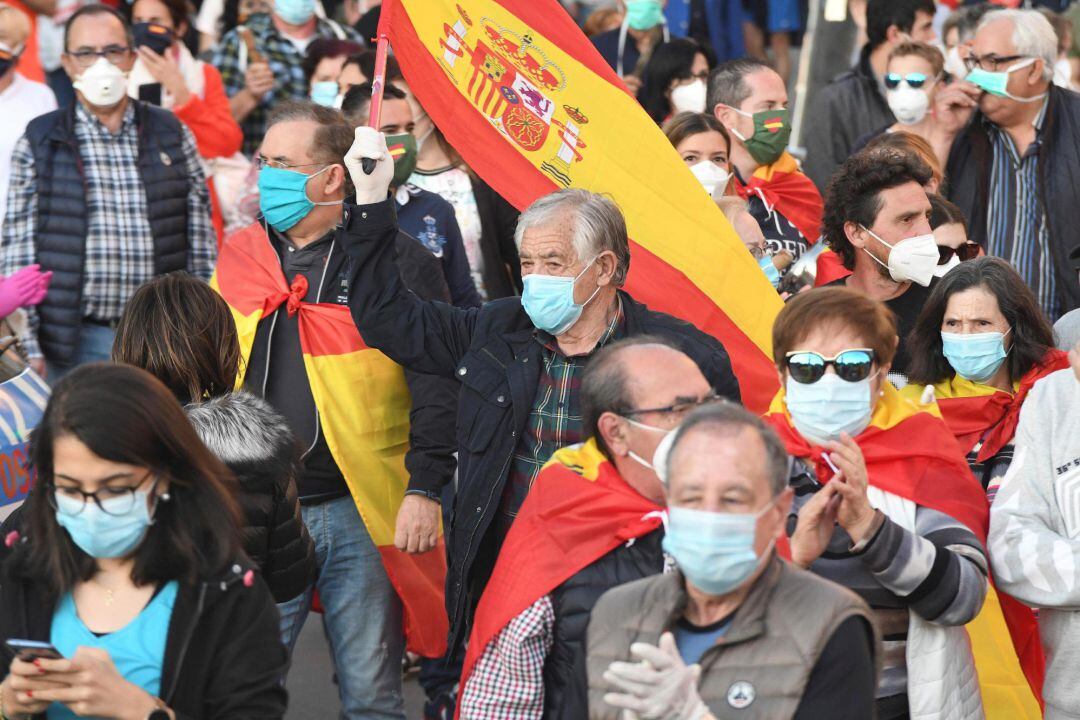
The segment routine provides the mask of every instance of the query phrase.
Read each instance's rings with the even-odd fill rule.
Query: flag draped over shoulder
[[[558,451],[539,474],[508,534],[491,577],[478,606],[470,637],[461,683],[463,689],[473,668],[487,646],[512,619],[578,572],[629,540],[643,536],[656,529],[662,523],[658,516],[645,517],[661,508],[629,487],[612,464],[599,450],[594,439],[583,444],[567,447]]]
[[[540,196],[568,186],[610,195],[625,215],[632,246],[628,292],[653,308],[689,321],[724,342],[739,380],[746,405],[763,412],[778,385],[771,359],[771,326],[782,303],[731,227],[660,131],[556,0],[385,0],[379,30],[387,34],[412,93],[472,169],[516,207],[523,208]]]
[[[879,489],[946,514],[968,527],[985,547],[989,521],[989,508],[984,491],[969,469],[963,453],[934,405],[918,406],[907,400],[890,384],[884,382],[881,396],[868,427],[855,438],[864,456],[869,483]],[[992,587],[977,618],[966,626],[979,676],[985,714],[989,719],[1039,718],[1044,661],[1037,625],[1031,610]],[[835,474],[823,458],[824,450],[804,439],[792,425],[781,389],[772,403],[767,418],[784,442],[790,454],[811,462],[821,483],[830,482]]]
[[[284,303],[289,313],[298,315],[300,343],[308,379],[329,449],[342,472],[361,517],[404,608],[404,628],[409,650],[428,657],[438,657],[445,653],[448,622],[444,606],[445,552],[441,536],[434,550],[415,556],[397,550],[393,544],[396,518],[409,479],[403,461],[408,448],[410,396],[402,368],[378,351],[365,345],[345,305],[303,302],[309,286],[301,274],[288,283],[263,228],[256,223],[229,236],[221,249],[212,285],[228,303],[236,324],[245,368],[249,359],[259,321],[273,314]]]
[[[820,236],[823,211],[823,200],[817,188],[809,178],[801,172],[797,161],[785,151],[775,163],[757,168],[745,185],[735,179],[737,192],[744,200],[754,196],[759,196],[769,209],[779,212],[801,232],[809,245],[813,245]]]

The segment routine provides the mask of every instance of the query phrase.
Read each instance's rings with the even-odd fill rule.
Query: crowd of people
[[[647,306],[627,287],[633,252],[623,211],[609,196],[569,186],[517,209],[472,169],[424,108],[392,53],[381,70],[374,47],[382,6],[361,0],[0,0],[0,317],[16,336],[24,368],[52,387],[42,422],[30,433],[33,488],[0,528],[0,718],[284,718],[292,653],[309,614],[321,614],[343,718],[405,718],[404,672],[418,665],[426,720],[797,718],[1080,718],[1080,614],[1080,239],[1080,50],[1072,27],[1080,2],[853,0],[846,4],[856,42],[850,69],[799,98],[791,91],[799,64],[810,62],[807,8],[795,0],[565,0],[561,3],[615,74],[715,206],[716,238],[753,257],[743,270],[767,280],[784,303],[772,326],[771,349],[779,389],[768,408],[744,408],[739,362],[713,334]],[[994,620],[1009,623],[1005,641],[984,652]],[[792,135],[795,103],[803,104],[801,148]],[[1019,677],[1009,694],[986,692]]]

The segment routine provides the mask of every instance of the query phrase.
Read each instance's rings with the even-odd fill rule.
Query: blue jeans
[[[314,541],[318,571],[317,587],[324,610],[323,625],[335,665],[343,717],[350,720],[382,718],[405,719],[402,686],[402,662],[404,647],[402,606],[385,570],[380,556],[350,496],[302,508],[302,517]],[[311,587],[299,597],[280,605],[282,638],[290,654],[311,607],[312,592]]]
[[[112,348],[115,336],[115,330],[109,327],[84,322],[80,327],[79,337],[74,358],[70,364],[48,361],[47,366],[47,379],[49,383],[54,385],[58,380],[79,365],[96,362],[106,362],[111,360]]]

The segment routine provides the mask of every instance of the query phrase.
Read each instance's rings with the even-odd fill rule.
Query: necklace
[[[91,581],[105,592],[105,603],[106,607],[110,607],[114,605],[116,599],[114,589],[106,585],[95,578]]]

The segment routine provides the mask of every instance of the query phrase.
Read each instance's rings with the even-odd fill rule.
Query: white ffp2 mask
[[[80,92],[88,103],[97,107],[110,107],[117,104],[127,93],[127,74],[104,57],[99,57],[92,65],[84,70],[73,82],[73,87]]]
[[[883,263],[864,246],[863,250],[876,262],[887,268],[892,279],[897,282],[915,282],[925,287],[930,285],[940,256],[934,236],[930,234],[916,236],[891,244],[864,226],[865,230],[881,243],[891,248],[888,263]]]

